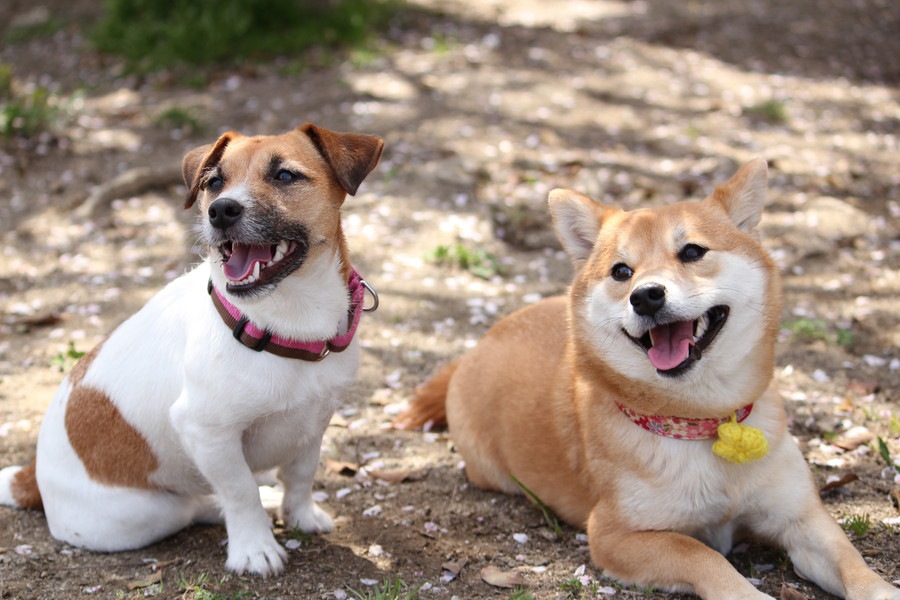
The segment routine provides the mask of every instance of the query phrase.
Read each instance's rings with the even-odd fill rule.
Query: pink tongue
[[[648,350],[648,356],[654,367],[660,370],[669,370],[677,366],[687,359],[693,338],[693,321],[684,321],[657,327],[651,330],[652,347]]]
[[[251,274],[256,262],[265,264],[272,260],[273,256],[271,250],[271,246],[250,245],[234,243],[232,249],[232,253],[223,267],[224,273],[229,280],[234,281],[241,281]]]

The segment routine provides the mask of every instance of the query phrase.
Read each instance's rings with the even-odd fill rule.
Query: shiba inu
[[[0,470],[0,504],[31,508],[43,506],[52,536],[69,544],[99,551],[127,550],[150,544],[195,522],[225,522],[228,536],[227,568],[269,576],[282,570],[286,554],[271,532],[271,519],[261,504],[255,474],[275,468],[285,491],[280,513],[286,527],[325,533],[334,526],[331,517],[315,504],[311,496],[322,436],[339,399],[353,381],[359,362],[358,328],[366,286],[351,264],[339,214],[347,193],[352,195],[378,162],[384,143],[375,136],[336,132],[307,124],[281,135],[248,137],[232,132],[185,155],[182,168],[188,191],[185,208],[200,204],[202,236],[209,250],[206,262],[169,284],[74,367],[49,407],[40,430],[35,464]]]
[[[796,571],[832,594],[854,600],[900,600],[900,591],[874,574],[823,506],[802,455],[788,433],[783,402],[771,386],[782,296],[776,267],[758,241],[757,227],[766,197],[767,164],[759,158],[744,166],[705,200],[625,212],[567,190],[551,191],[549,205],[557,235],[574,263],[575,276],[567,297],[548,298],[498,321],[478,346],[428,381],[398,424],[407,427],[446,420],[454,443],[465,460],[467,477],[479,487],[513,493],[521,491],[513,476],[571,524],[586,527],[593,563],[620,581],[713,598],[745,599],[770,597],[754,588],[724,557],[739,536],[750,535],[787,549]]]

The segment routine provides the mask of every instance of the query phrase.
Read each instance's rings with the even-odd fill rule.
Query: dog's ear
[[[550,192],[548,203],[556,233],[566,251],[577,266],[588,258],[593,251],[601,225],[604,214],[615,209],[608,209],[590,198],[572,190],[562,189],[555,189]]]
[[[307,123],[299,127],[300,131],[306,134],[332,169],[339,183],[348,194],[355,195],[361,183],[377,164],[383,149],[383,140],[375,136],[351,133],[338,133]]]
[[[228,144],[238,135],[234,132],[226,132],[215,143],[202,146],[188,152],[184,157],[182,167],[184,181],[188,191],[184,204],[184,209],[189,209],[196,201],[203,172],[218,164]]]
[[[756,158],[743,166],[725,183],[715,189],[711,197],[712,201],[722,207],[734,223],[741,231],[755,237],[759,235],[756,228],[760,221],[761,216],[767,197],[767,165],[765,160],[761,158]]]

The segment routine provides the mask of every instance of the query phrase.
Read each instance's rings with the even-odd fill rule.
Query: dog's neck
[[[289,276],[267,296],[246,298],[229,294],[223,277],[215,264],[211,264],[210,290],[219,314],[232,331],[242,317],[246,319],[245,331],[252,332],[252,338],[259,340],[268,332],[274,338],[282,340],[286,346],[299,345],[306,343],[320,344],[336,338],[351,337],[362,306],[365,289],[370,289],[352,268],[344,266],[338,256],[320,256],[309,261],[296,273]],[[244,336],[249,347],[257,342]]]
[[[690,418],[642,414],[616,401],[617,408],[634,423],[655,434],[665,437],[677,439],[693,440],[710,439],[718,436],[718,427],[732,419],[732,415],[719,418]],[[739,424],[750,415],[753,407],[752,403],[739,409],[733,414]]]

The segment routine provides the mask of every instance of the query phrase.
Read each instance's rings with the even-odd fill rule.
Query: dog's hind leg
[[[79,490],[63,496],[58,495],[59,489],[46,495],[44,506],[50,531],[54,538],[75,546],[103,552],[113,552],[139,548],[161,540],[200,520],[198,516],[203,515],[203,520],[214,520],[211,513],[207,515],[204,509],[205,504],[193,498],[179,496],[164,491],[109,487],[82,481],[79,486]]]

